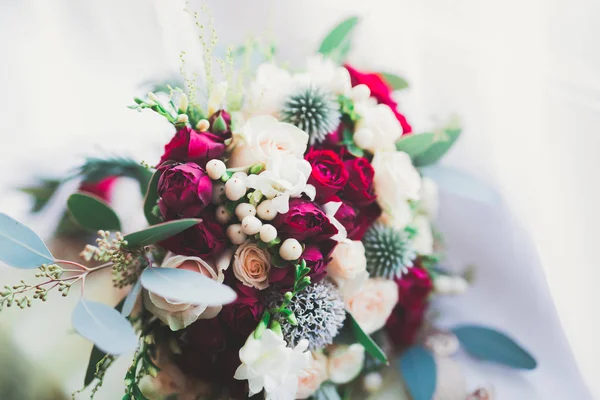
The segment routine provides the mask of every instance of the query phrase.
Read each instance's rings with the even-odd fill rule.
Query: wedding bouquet
[[[421,174],[421,168],[438,162],[458,138],[460,130],[452,124],[435,132],[415,134],[391,94],[407,85],[400,77],[386,73],[365,73],[343,63],[357,19],[352,17],[333,29],[302,71],[290,71],[276,62],[270,52],[257,68],[238,64],[233,51],[220,61],[212,55],[212,40],[205,44],[205,86],[199,87],[190,79],[183,88],[135,99],[134,109],[154,111],[170,121],[175,133],[155,167],[123,159],[89,160],[79,173],[85,182],[108,182],[122,174],[138,179],[145,196],[142,207],[149,226],[140,231],[122,235],[120,220],[97,189],[80,191],[68,199],[68,217],[82,229],[97,233],[98,239],[83,249],[80,261],[56,259],[33,231],[6,215],[0,213],[0,260],[13,267],[35,269],[41,283],[6,285],[0,293],[0,306],[30,307],[34,300],[46,300],[52,290],[67,296],[78,282],[81,298],[71,318],[76,331],[94,343],[85,381],[95,395],[116,356],[134,351],[133,362],[125,377],[125,399],[159,398],[159,393],[173,399],[264,397],[268,399],[321,399],[362,398],[379,390],[385,368],[399,368],[409,395],[416,400],[440,397],[441,362],[462,347],[476,357],[530,370],[537,364],[527,352],[503,334],[482,326],[463,325],[450,330],[437,329],[428,310],[432,296],[464,293],[468,280],[444,270],[442,239],[432,226],[438,205],[436,183]],[[112,268],[113,285],[129,293],[115,308],[85,299],[85,281],[92,273]],[[483,389],[468,398],[490,398]],[[154,383],[152,390],[142,384],[148,376]]]

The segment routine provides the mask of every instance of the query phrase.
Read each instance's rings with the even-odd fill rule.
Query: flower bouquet
[[[125,376],[125,399],[208,399],[262,397],[269,399],[324,399],[363,398],[380,390],[385,369],[399,368],[407,393],[415,400],[438,398],[491,398],[484,388],[470,395],[461,387],[450,397],[442,397],[449,384],[443,374],[444,361],[461,347],[476,357],[523,369],[535,369],[536,361],[512,339],[490,328],[465,324],[449,330],[437,329],[428,310],[432,296],[463,293],[469,284],[465,276],[452,275],[442,267],[443,249],[441,237],[431,226],[438,204],[436,183],[421,174],[421,168],[436,163],[457,140],[461,130],[452,124],[435,132],[415,134],[391,94],[407,85],[401,77],[385,73],[365,73],[343,63],[357,19],[352,17],[334,28],[302,71],[293,72],[278,65],[269,51],[258,68],[239,64],[232,51],[221,61],[212,56],[212,45],[203,40],[205,56],[204,86],[187,79],[185,90],[169,88],[169,93],[148,93],[147,98],[136,98],[133,109],[157,112],[171,123],[175,133],[155,167],[122,159],[91,160],[79,170],[85,182],[101,182],[123,174],[138,179],[145,194],[143,209],[148,228],[123,235],[119,218],[106,201],[87,189],[68,198],[68,217],[81,229],[98,234],[97,240],[83,249],[80,261],[56,259],[33,231],[6,215],[0,213],[0,260],[11,266],[34,270],[41,283],[6,285],[0,293],[0,306],[30,307],[35,300],[46,300],[52,290],[67,296],[78,283],[81,297],[71,320],[76,331],[94,343],[85,380],[93,397],[102,384],[107,370],[118,356],[134,352],[132,364]],[[114,286],[128,292],[116,308],[85,299],[85,281],[92,273],[111,268]]]

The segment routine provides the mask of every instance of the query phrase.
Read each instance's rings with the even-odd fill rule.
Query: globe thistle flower
[[[292,325],[283,315],[279,314],[274,317],[280,322],[285,340],[293,347],[303,339],[309,340],[309,351],[320,349],[332,343],[334,338],[342,327],[345,319],[345,309],[341,294],[333,284],[327,281],[322,281],[311,285],[294,296],[289,306],[290,310],[294,312],[297,320],[297,325]],[[281,293],[272,290],[267,296],[268,307],[277,307],[281,304],[283,297]]]
[[[365,254],[367,261],[367,269],[372,277],[380,277],[390,279],[397,278],[408,271],[407,268],[412,267],[413,261],[416,257],[416,253],[411,246],[408,232],[398,230],[379,224],[375,224],[366,232],[362,240],[365,248]]]
[[[337,128],[339,124],[341,116],[338,102],[332,94],[328,93],[317,87],[311,86],[299,89],[289,96],[286,100],[281,111],[282,120],[296,126],[309,134],[311,145],[324,141],[326,136]]]

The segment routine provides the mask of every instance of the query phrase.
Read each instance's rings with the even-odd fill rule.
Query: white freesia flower
[[[402,127],[391,109],[387,105],[381,104],[373,104],[372,100],[370,99],[361,102],[355,103],[355,110],[362,117],[357,123],[355,128],[356,136],[356,144],[360,147],[373,153],[377,151],[391,151],[395,150],[395,143],[401,137],[403,132]]]
[[[344,384],[349,382],[359,375],[363,367],[365,355],[365,348],[360,344],[356,343],[351,345],[341,345],[337,346],[329,353],[328,362],[329,378],[333,383],[340,384]]]
[[[321,54],[317,54],[307,59],[306,70],[306,74],[298,74],[295,78],[300,84],[304,83],[319,87],[324,90],[336,94],[348,94],[352,88],[350,75],[346,68],[335,63],[330,59],[325,57]],[[308,78],[308,82],[302,80]]]
[[[374,179],[374,186],[378,202],[383,211],[382,218],[382,222],[397,229],[402,229],[409,223],[412,218],[412,213],[407,200],[418,200],[421,186],[421,178],[407,153],[396,151],[378,151],[374,154],[372,165],[375,172]]]
[[[412,247],[418,254],[423,255],[431,255],[433,252],[433,243],[434,245],[433,235],[429,219],[426,216],[420,215],[414,218],[413,224],[417,231],[416,235],[412,240]]]
[[[263,63],[257,69],[255,80],[250,85],[246,93],[246,99],[245,112],[248,116],[266,114],[276,116],[280,110],[286,96],[289,94],[293,87],[292,76],[289,72],[279,67],[272,63]]]
[[[240,380],[248,380],[250,397],[264,390],[266,400],[287,400],[294,399],[298,389],[298,378],[308,375],[305,371],[310,365],[310,353],[306,351],[308,344],[308,340],[301,340],[295,348],[289,348],[281,335],[267,328],[258,340],[252,332],[248,338],[245,344],[240,350],[239,355],[242,363],[235,372],[234,378]]]
[[[337,229],[338,233],[331,237],[331,239],[341,243],[347,240],[347,231],[345,227],[335,218],[335,215],[343,203],[341,202],[328,202],[322,206],[323,210],[330,221]]]
[[[174,331],[182,329],[190,325],[198,319],[210,319],[216,317],[221,310],[223,306],[212,306],[181,303],[155,294],[149,291],[145,291],[143,297],[145,306],[149,311],[166,324]],[[227,260],[221,259],[217,261],[218,270],[199,257],[187,256],[168,254],[160,268],[178,268],[196,272],[222,283],[224,279],[223,270],[227,268],[232,253],[228,252],[224,256]]]
[[[222,81],[212,86],[208,100],[208,115],[212,115],[219,110],[225,108],[225,105],[227,94],[228,85],[226,81]]]

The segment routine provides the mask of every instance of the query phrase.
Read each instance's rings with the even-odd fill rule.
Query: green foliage
[[[411,157],[413,164],[417,167],[422,167],[437,163],[448,151],[454,144],[460,135],[461,131],[456,120],[453,119],[443,128],[435,132],[408,135],[401,138],[396,144],[397,150],[405,152]]]
[[[86,182],[97,182],[111,176],[128,177],[135,179],[139,182],[141,194],[144,194],[153,173],[149,169],[138,162],[130,158],[113,156],[114,157],[102,158],[91,157],[86,159],[85,163],[80,168],[76,175],[81,177]]]
[[[143,208],[146,219],[150,225],[154,225],[161,222],[161,218],[155,212],[155,208],[159,199],[158,195],[157,190],[158,183],[161,175],[161,172],[157,170],[152,176],[148,185],[146,193],[144,199],[144,203]]]
[[[125,376],[125,384],[126,388],[123,400],[149,400],[143,393],[140,387],[140,382],[143,377],[148,376],[155,377],[159,371],[158,366],[154,363],[153,358],[156,350],[153,334],[147,333],[140,338],[140,345],[134,356],[133,362],[131,366],[128,370]]]
[[[408,88],[409,85],[407,81],[403,78],[397,75],[389,73],[381,72],[379,73],[383,78],[389,85],[393,90],[402,90]]]
[[[96,232],[99,230],[120,230],[120,222],[118,217],[114,210],[105,202],[96,196],[80,193],[75,193],[70,196],[67,202],[68,209],[71,215],[80,226],[92,232]]]
[[[142,230],[137,232],[132,233],[125,236],[126,246],[129,248],[137,248],[147,246],[169,238],[201,222],[201,219],[188,218],[161,223]]]
[[[404,269],[408,267],[412,266],[412,262],[416,257],[415,251],[411,248],[409,238],[406,232],[397,230],[380,224],[375,224],[367,231],[362,240],[365,248],[365,255],[367,259],[367,269],[372,276],[392,279],[401,276]]]
[[[325,37],[320,46],[318,52],[330,58],[337,63],[342,63],[349,52],[351,45],[351,34],[359,21],[359,17],[353,16],[343,21],[339,24]]]
[[[35,185],[19,188],[21,192],[31,195],[34,199],[34,203],[31,211],[34,213],[41,211],[46,205],[59,187],[62,181],[55,179],[42,179]]]
[[[383,351],[371,337],[365,332],[363,330],[358,323],[350,313],[347,313],[347,320],[349,320],[356,340],[364,347],[366,352],[373,357],[378,360],[387,365],[388,363],[388,359],[386,355]]]
[[[401,356],[399,363],[399,367],[410,395],[413,400],[429,400],[433,398],[437,383],[437,367],[433,355],[423,347],[419,346],[413,346],[405,351]]]

